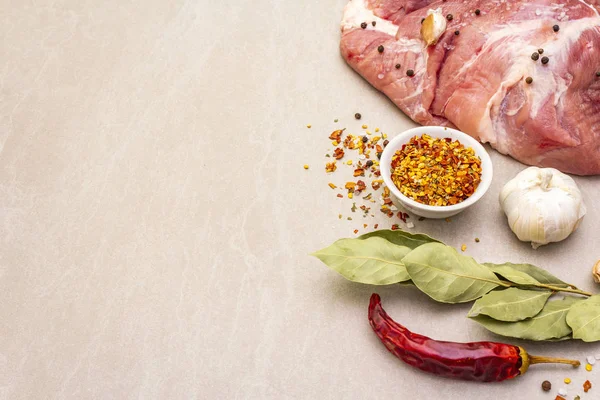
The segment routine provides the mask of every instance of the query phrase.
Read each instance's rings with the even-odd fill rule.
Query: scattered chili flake
[[[358,229],[355,229],[354,232],[354,234],[357,234],[358,233]]]
[[[309,168],[309,165],[306,165],[305,163],[304,168],[306,170],[310,169]]]
[[[399,225],[398,224],[394,224],[390,227],[392,228],[390,229],[394,231],[399,229]]]
[[[542,382],[541,386],[543,391],[547,391],[546,392],[551,390],[551,382],[550,382],[546,380]]]
[[[541,59],[542,64],[546,65],[549,61],[549,58],[545,56]]]
[[[366,228],[368,227],[368,224],[363,224],[363,227]]]
[[[362,29],[366,29],[367,28],[367,24],[368,23],[365,22],[361,23],[361,27]]]
[[[539,58],[539,54],[538,52],[534,52],[533,54],[532,52],[531,58],[532,60],[537,61]]]
[[[339,198],[343,198],[343,195],[341,194],[337,194],[338,199]]]
[[[352,190],[356,187],[356,183],[350,181],[345,184],[345,189]]]
[[[334,154],[333,155],[335,159],[339,160],[344,157],[345,153],[343,149],[338,147],[334,150]]]
[[[336,162],[334,161],[330,163],[326,163],[326,172],[333,172],[337,169]]]
[[[378,224],[375,224],[374,227],[374,229],[377,229],[378,228]]]
[[[478,17],[481,13],[480,9],[476,9],[475,12],[475,13]]]
[[[328,184],[331,189],[336,189],[337,187],[335,184],[331,183]]]
[[[558,32],[560,29],[559,25],[554,25],[553,27],[553,31],[556,32]]]
[[[587,393],[592,387],[592,386],[591,382],[588,380],[587,379],[583,385],[584,392]]]
[[[526,81],[527,84],[531,84],[533,82],[533,78],[531,77],[527,77],[525,81]]]
[[[479,243],[480,241],[480,239],[476,237],[475,240],[476,243]]]
[[[355,190],[360,191],[362,191],[366,189],[366,185],[364,181],[360,180],[359,179],[356,183],[356,187]]]
[[[333,131],[329,137],[329,139],[334,140],[339,142],[343,133],[345,129],[339,129],[341,130],[337,130]]]
[[[458,141],[446,140],[423,135],[420,137],[414,136],[402,149],[397,151],[392,158],[392,180],[402,194],[420,203],[435,206],[443,206],[457,204],[469,198],[475,191],[481,181],[481,161],[472,148],[467,148]]]
[[[355,119],[360,120],[361,118],[361,114],[359,113],[355,113]]]
[[[364,169],[362,168],[359,168],[355,169],[354,173],[354,177],[363,176],[364,176]]]
[[[556,400],[566,400],[565,398],[559,395],[557,395],[555,399]]]
[[[464,252],[465,252],[467,248],[466,244],[463,244],[461,247],[461,251]]]

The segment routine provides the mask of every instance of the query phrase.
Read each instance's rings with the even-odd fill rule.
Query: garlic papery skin
[[[443,16],[441,8],[434,10],[428,10],[428,15],[425,19],[421,25],[421,31],[420,29],[421,36],[428,46],[436,44],[438,40],[442,35],[445,31],[447,26],[447,22],[446,17]]]
[[[529,167],[521,172],[504,186],[500,194],[500,204],[507,217],[510,228],[521,241],[531,241],[533,249],[549,243],[562,241],[575,231],[586,213],[586,209],[581,193],[574,180],[570,177],[553,168],[547,168]]]

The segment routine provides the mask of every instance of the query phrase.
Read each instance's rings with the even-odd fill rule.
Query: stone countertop
[[[410,368],[389,354],[372,332],[366,318],[369,295],[378,290],[389,313],[415,331],[447,341],[500,340],[465,317],[469,305],[444,306],[409,287],[370,287],[346,281],[307,254],[340,238],[396,223],[377,211],[367,220],[348,221],[352,201],[338,198],[327,183],[342,185],[352,175],[348,166],[329,176],[324,172],[325,153],[331,149],[328,133],[339,127],[358,134],[362,122],[394,135],[414,124],[348,67],[338,54],[339,22],[345,1],[200,1],[196,0],[0,1],[0,227],[0,399],[341,399],[390,398],[431,399],[550,399],[556,396],[539,390],[543,379],[590,400],[596,388],[584,396],[580,386],[587,379],[600,386],[600,367],[591,372],[542,365],[516,380],[498,384],[476,384],[443,380]],[[599,257],[600,178],[576,178],[589,208],[580,230],[565,242],[535,250],[513,236],[497,203],[499,189],[524,166],[492,150],[496,174],[490,192],[475,206],[448,222],[413,219],[416,232],[424,232],[455,246],[468,243],[467,253],[479,260],[528,262],[540,265],[577,286],[596,291],[589,271]],[[600,352],[600,345],[571,342],[541,344],[510,341],[525,345],[532,353],[580,358]],[[352,118],[356,111],[364,115],[360,123]],[[563,386],[565,376],[574,382]]]

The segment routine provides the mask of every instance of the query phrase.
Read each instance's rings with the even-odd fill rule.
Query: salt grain
[[[558,390],[558,394],[563,397],[565,397],[567,394],[567,390],[563,388],[562,388]]]
[[[410,229],[414,228],[414,224],[412,222],[408,222],[406,226],[407,226],[408,229]]]
[[[596,360],[596,358],[592,356],[588,356],[587,359],[588,364],[593,365],[595,364]]]
[[[384,78],[384,74],[378,74],[378,79],[383,79]]]

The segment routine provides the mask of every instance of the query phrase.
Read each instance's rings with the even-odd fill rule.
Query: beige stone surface
[[[69,0],[0,0],[0,399],[330,399],[409,398],[413,399],[554,398],[538,389],[542,380],[550,379],[558,389],[563,378],[570,375],[569,395],[580,393],[585,378],[600,386],[600,367],[590,373],[558,367],[540,367],[515,381],[491,385],[446,381],[411,369],[391,356],[372,333],[365,317],[370,292],[379,291],[391,315],[416,331],[442,339],[459,341],[499,339],[465,318],[469,306],[442,306],[410,288],[390,287],[375,288],[347,282],[307,254],[359,229],[363,232],[395,222],[375,212],[363,230],[361,217],[349,222],[351,201],[337,198],[327,183],[343,184],[351,173],[347,167],[328,177],[322,169],[331,146],[327,136],[336,126],[361,131],[352,114],[360,110],[364,122],[393,135],[414,124],[349,68],[338,55],[339,22],[345,1]],[[600,255],[599,178],[577,178],[589,208],[580,230],[566,242],[534,251],[511,234],[496,201],[501,185],[524,166],[492,151],[496,172],[492,188],[481,202],[451,221],[415,221],[415,231],[427,232],[453,245],[469,244],[467,252],[480,260],[533,262],[577,285],[597,291],[589,270]],[[600,352],[600,346],[578,342],[526,345],[532,352],[582,358]]]

